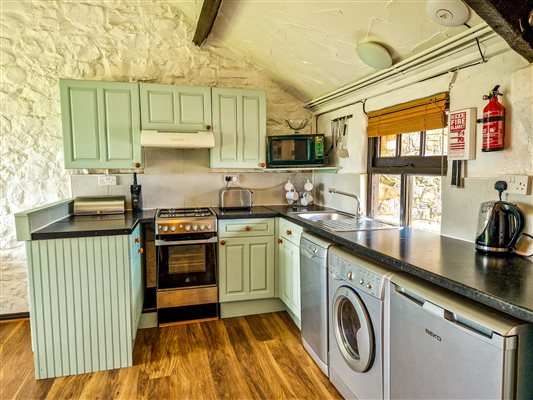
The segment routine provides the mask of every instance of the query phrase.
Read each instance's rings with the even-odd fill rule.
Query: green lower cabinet
[[[144,284],[143,280],[142,255],[143,250],[141,246],[143,242],[141,235],[141,225],[139,224],[130,236],[130,254],[131,282],[130,286],[131,292],[131,340],[133,345],[135,340],[137,331],[143,308],[144,296]]]
[[[32,347],[34,353],[35,377],[41,379],[132,366],[133,345],[143,303],[142,269],[139,248],[140,226],[130,235],[121,235],[26,241],[26,249],[28,264],[28,280],[30,304]]]
[[[137,83],[108,82],[72,80],[60,80],[61,110],[64,146],[65,168],[101,168],[105,169],[114,168],[132,169],[142,166],[142,157],[140,141],[140,122],[139,87]]]
[[[279,288],[279,297],[297,318],[300,319],[301,310],[300,309],[300,271],[299,250],[299,246],[287,240],[280,239],[281,241],[278,253]]]
[[[219,241],[219,302],[226,302],[259,299],[274,298],[275,292],[274,236],[264,237],[240,237],[224,238]]]

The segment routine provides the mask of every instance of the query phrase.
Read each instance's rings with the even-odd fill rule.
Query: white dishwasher
[[[385,397],[395,399],[533,399],[533,325],[521,321],[418,279],[397,274],[392,278],[388,289],[390,296],[388,327],[389,333],[386,337],[387,352],[385,374]]]

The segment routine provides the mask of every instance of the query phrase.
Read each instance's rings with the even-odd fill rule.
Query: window
[[[369,175],[368,208],[367,213],[377,219],[398,224],[436,232],[440,231],[441,207],[441,177],[446,175],[447,169],[446,145],[447,141],[446,113],[448,101],[447,96],[441,98],[441,117],[440,122],[435,118],[431,124],[426,121],[417,122],[416,118],[425,118],[424,114],[420,112],[406,123],[398,117],[398,110],[406,114],[406,108],[401,105],[393,107],[395,115],[387,113],[387,109],[369,113],[368,169]],[[421,125],[432,128],[413,131],[397,131],[399,129]],[[376,116],[381,119],[377,124],[388,120],[386,127],[376,127]],[[407,110],[413,114],[411,101]],[[422,98],[420,102],[428,100]]]

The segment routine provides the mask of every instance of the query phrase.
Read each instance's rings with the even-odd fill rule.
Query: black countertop
[[[31,240],[40,240],[64,238],[87,237],[99,236],[131,234],[136,227],[138,223],[153,221],[156,210],[143,210],[142,212],[134,214],[130,212],[123,214],[95,216],[76,216],[72,215],[60,220],[32,233]]]
[[[254,206],[249,210],[223,210],[218,207],[211,207],[217,216],[218,219],[234,219],[257,218],[271,218],[279,216],[279,212],[272,209],[268,207],[262,206]]]

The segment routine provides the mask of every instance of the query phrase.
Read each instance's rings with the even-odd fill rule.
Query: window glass
[[[419,131],[415,133],[401,134],[401,156],[415,156],[420,155],[420,138],[421,136]]]
[[[379,156],[382,157],[392,157],[396,156],[396,139],[397,135],[387,135],[389,136],[384,136],[380,137],[380,152]]]
[[[447,129],[437,129],[426,131],[425,149],[425,156],[436,156],[440,155],[447,154]]]
[[[375,184],[377,191],[374,195],[375,200],[374,205],[374,217],[381,220],[398,224],[400,223],[400,207],[401,185],[401,179],[400,175],[382,174],[375,174],[374,179],[376,179]]]
[[[440,176],[411,176],[409,180],[410,182],[410,213],[411,227],[434,232],[440,232],[441,216],[441,184],[442,180]]]

